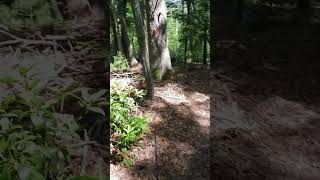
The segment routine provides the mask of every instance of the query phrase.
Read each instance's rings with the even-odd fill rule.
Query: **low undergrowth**
[[[129,83],[120,78],[111,82],[110,97],[110,105],[111,145],[111,151],[116,161],[121,162],[126,166],[132,166],[134,159],[128,155],[128,151],[132,148],[130,147],[137,142],[147,130],[147,117],[138,114],[138,102],[142,100],[144,95],[144,91],[136,88]],[[118,66],[120,64],[124,64],[119,61],[126,61],[120,57],[120,59],[115,57],[115,61],[118,65],[112,64],[112,67],[116,67],[113,70],[118,72],[126,67],[125,65]]]
[[[78,88],[73,82],[55,82],[39,79],[36,71],[33,70],[32,66],[22,66],[16,65],[8,69],[0,69],[0,73],[9,74],[2,71],[10,71],[11,75],[0,77],[0,87],[3,92],[0,97],[0,179],[33,179],[37,180],[46,179],[68,179],[74,176],[72,168],[72,158],[69,150],[72,149],[72,145],[83,142],[82,137],[85,127],[81,128],[79,121],[90,112],[101,116],[105,116],[104,111],[106,104],[105,94],[107,90],[102,90],[97,92],[93,92],[89,89],[84,87]],[[78,102],[80,109],[83,113],[74,115],[66,113],[65,108],[65,99],[72,99]]]
[[[117,161],[121,161],[125,165],[130,167],[133,163],[133,159],[128,156],[127,154],[131,147],[143,134],[147,129],[147,121],[145,116],[137,115],[136,112],[138,107],[137,102],[142,98],[144,94],[142,90],[135,89],[133,86],[128,85],[124,85],[118,82],[114,82],[111,87],[110,111],[111,129],[111,147],[113,155],[115,156]]]

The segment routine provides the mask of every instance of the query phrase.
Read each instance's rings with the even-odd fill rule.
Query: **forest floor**
[[[124,179],[128,180],[133,179],[135,180],[140,179],[209,179],[210,173],[209,151],[210,125],[210,116],[209,77],[209,71],[206,69],[195,69],[187,72],[181,68],[176,68],[176,75],[174,79],[163,82],[155,83],[155,96],[153,101],[145,103],[140,109],[150,117],[150,132],[132,148],[130,155],[135,158],[134,166],[130,168],[126,168],[122,166],[111,164],[110,169],[111,175],[111,179]]]
[[[45,84],[41,93],[48,91],[51,87],[60,87],[56,85],[64,84],[70,88],[69,86],[87,88],[91,90],[97,91],[106,87],[105,66],[105,55],[101,53],[101,49],[104,50],[103,46],[97,47],[100,41],[104,31],[99,32],[98,28],[91,27],[91,31],[79,32],[79,35],[75,35],[73,41],[69,42],[69,46],[73,46],[70,51],[68,48],[66,35],[48,35],[48,37],[59,38],[59,45],[55,50],[50,43],[56,42],[50,40],[46,41],[34,40],[28,35],[28,31],[21,33],[19,38],[28,38],[24,41],[34,41],[40,43],[30,44],[25,46],[17,44],[9,47],[3,46],[0,48],[1,70],[6,70],[5,73],[1,72],[1,76],[17,76],[15,71],[10,69],[15,66],[20,67],[32,67],[32,78],[39,80]],[[105,173],[109,171],[108,161],[103,154],[109,151],[106,147],[107,138],[105,135],[105,129],[99,133],[89,135],[92,141],[98,141],[91,146],[83,146],[87,148],[86,163],[86,175],[98,176],[100,172]],[[71,160],[70,167],[63,167],[75,176],[80,175],[80,171],[84,157],[82,151],[84,147],[67,149]],[[70,101],[67,97],[64,110],[60,113],[77,116],[81,110],[78,106],[76,101]],[[8,89],[1,84],[0,87],[1,94],[0,99],[6,96]],[[7,38],[3,35],[10,34],[5,31],[1,31],[0,36]],[[84,124],[85,120],[82,122],[76,122],[80,125]],[[88,22],[84,25],[89,28]],[[88,116],[88,119],[97,118]],[[73,144],[62,142],[69,145]],[[69,26],[65,26],[68,30]],[[91,125],[95,123],[91,121]],[[92,39],[94,40],[87,42]]]
[[[254,34],[255,41],[247,46],[251,58],[260,59],[262,64],[256,64],[250,67],[246,63],[230,70],[230,67],[242,59],[238,58],[231,62],[217,62],[212,75],[215,77],[211,79],[214,98],[211,105],[211,126],[212,130],[211,141],[214,145],[210,152],[214,155],[211,165],[213,169],[210,174],[217,180],[284,179],[296,180],[300,179],[313,180],[320,179],[320,123],[319,64],[318,60],[319,54],[317,44],[320,39],[317,33],[319,25],[300,27],[274,27],[260,33]]]

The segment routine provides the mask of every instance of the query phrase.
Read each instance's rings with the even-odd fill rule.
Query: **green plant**
[[[81,98],[77,98],[80,100],[79,103],[81,107],[85,109],[85,114],[89,112],[89,111],[92,112],[105,116],[105,111],[100,107],[106,106],[107,102],[106,101],[106,92],[108,91],[103,89],[99,91],[92,94],[89,94],[89,89],[87,88],[80,88],[81,96]]]
[[[130,158],[124,158],[122,162],[123,165],[127,167],[129,167],[133,166],[134,162],[134,160]]]
[[[10,87],[14,87],[15,91],[10,92],[0,101],[0,124],[1,128],[0,135],[0,158],[1,156],[0,166],[1,178],[8,179],[27,179],[45,179],[57,175],[65,164],[65,152],[61,147],[57,146],[56,142],[51,140],[56,139],[57,122],[54,117],[54,113],[51,108],[54,102],[52,101],[46,101],[44,97],[39,95],[44,85],[40,85],[39,80],[33,79],[34,75],[31,72],[32,67],[15,67],[19,75],[16,79],[11,77],[7,77],[2,79],[1,83]]]
[[[110,71],[113,72],[124,72],[129,70],[129,65],[126,58],[119,52],[118,52],[116,56],[113,57],[113,61],[110,65]]]
[[[70,160],[69,153],[65,147],[67,142],[77,142],[81,141],[80,136],[78,133],[79,126],[77,122],[78,117],[68,114],[57,113],[54,107],[58,106],[62,112],[66,97],[74,98],[82,105],[84,113],[91,112],[98,114],[102,114],[102,109],[97,108],[107,105],[104,97],[107,90],[103,90],[96,92],[88,93],[88,88],[75,88],[71,82],[65,86],[60,86],[55,83],[55,87],[48,87],[48,82],[41,80],[37,77],[37,72],[30,66],[23,66],[15,65],[12,69],[13,75],[0,78],[0,85],[6,90],[0,98],[0,179],[33,179],[37,180],[46,179],[67,179],[70,173],[67,167],[71,164]],[[76,96],[79,92],[82,96]]]
[[[129,165],[132,163],[132,159],[128,158],[124,158],[125,155],[130,148],[139,138],[147,129],[147,124],[146,117],[142,116],[138,116],[134,114],[134,111],[137,106],[137,101],[144,96],[144,91],[136,89],[129,85],[124,85],[118,82],[116,82],[111,85],[110,100],[110,111],[111,133],[111,145],[115,148],[117,152],[121,154],[122,158],[124,164]]]

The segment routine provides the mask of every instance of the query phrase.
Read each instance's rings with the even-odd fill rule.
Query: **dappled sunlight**
[[[189,1],[183,2],[179,1],[149,0],[149,6],[143,1],[133,1],[131,8],[125,8],[127,1],[112,1],[114,11],[112,13],[115,27],[111,33],[114,37],[112,45],[114,55],[113,67],[122,65],[133,56],[143,65],[144,71],[140,72],[145,77],[141,82],[142,86],[137,87],[137,89],[145,89],[147,93],[143,100],[138,102],[140,111],[147,116],[149,132],[133,143],[124,159],[129,166],[123,168],[123,173],[113,172],[119,175],[120,179],[209,179],[209,154],[210,118],[208,90],[209,85],[207,68],[209,53],[209,1]],[[118,72],[123,75],[132,73],[133,69]],[[184,2],[188,5],[188,12],[180,11],[180,7],[185,8]],[[121,52],[125,58],[118,58],[117,51]],[[146,10],[147,20],[140,10]],[[135,84],[122,79],[123,84]],[[192,18],[201,18],[203,21],[193,21]],[[180,18],[188,13],[188,18]],[[190,36],[191,28],[194,35]],[[117,171],[122,171],[118,166]]]
[[[156,89],[155,96],[161,97],[163,99],[168,103],[172,105],[180,105],[189,102],[183,92],[183,90],[182,88],[177,86],[177,84],[175,84],[167,83],[165,87],[161,88],[154,88]]]
[[[193,84],[186,86],[182,84],[172,83],[165,83],[164,86],[155,86],[155,96],[152,102],[148,102],[146,105],[141,107],[144,112],[148,115],[150,124],[150,131],[144,140],[138,143],[132,150],[131,155],[136,157],[135,164],[131,169],[137,174],[141,173],[141,176],[146,176],[150,177],[154,176],[157,170],[160,177],[205,177],[209,172],[209,157],[210,117],[210,99],[208,95],[192,90]],[[203,83],[199,88],[204,87],[205,81],[191,81],[194,83]],[[191,174],[190,169],[199,169]],[[154,164],[158,165],[157,169]]]
[[[210,98],[208,95],[197,92],[186,92],[183,87],[177,84],[168,83],[163,87],[159,87],[155,88],[156,90],[155,97],[159,97],[165,101],[169,105],[173,106],[177,106],[176,109],[177,113],[180,113],[183,117],[181,118],[190,118],[191,113],[193,116],[194,122],[203,127],[210,127]],[[165,114],[165,119],[170,119],[170,116],[174,117],[172,115],[172,111],[169,107],[169,110]],[[162,106],[162,108],[166,108]]]

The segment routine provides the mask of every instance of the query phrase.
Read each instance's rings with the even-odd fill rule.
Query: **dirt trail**
[[[217,75],[210,81],[214,84],[213,91],[214,100],[211,105],[212,115],[211,124],[212,132],[211,143],[215,144],[211,152],[215,156],[211,164],[213,168],[212,177],[217,180],[267,180],[271,179],[298,180],[315,180],[320,178],[320,132],[319,95],[318,91],[319,83],[318,69],[319,65],[317,61],[319,54],[314,42],[297,39],[305,36],[312,37],[318,37],[315,33],[305,34],[296,29],[277,29],[283,31],[282,38],[275,38],[277,27],[273,31],[269,31],[264,34],[258,34],[254,36],[263,40],[268,43],[257,42],[251,46],[259,48],[253,50],[249,48],[248,52],[254,60],[262,60],[260,65],[252,65],[261,69],[255,70],[243,66],[224,73],[226,69],[218,64],[215,69],[215,73],[223,74],[231,78],[230,79]],[[272,70],[262,65],[271,62]],[[287,39],[298,42],[288,45]],[[307,58],[307,63],[301,60]],[[241,61],[240,57],[236,59],[237,61]],[[302,30],[307,31],[308,27]],[[304,35],[295,37],[298,34]],[[284,64],[281,59],[285,60]]]
[[[156,84],[155,91],[155,97],[153,101],[146,104],[143,109],[151,118],[150,127],[151,131],[147,137],[139,142],[137,146],[133,148],[132,153],[136,158],[134,167],[128,169],[115,165],[111,165],[111,179],[158,179],[187,179],[209,179],[209,174],[210,164],[208,160],[210,158],[209,151],[210,119],[210,99],[208,93],[209,86],[208,82],[208,70],[195,70],[187,75],[179,73],[174,81],[180,83],[168,83],[170,82]]]

